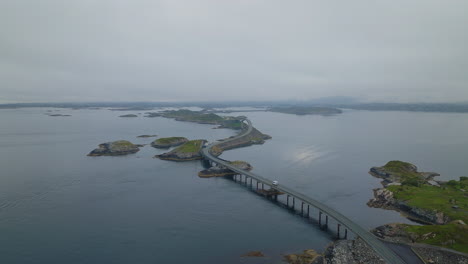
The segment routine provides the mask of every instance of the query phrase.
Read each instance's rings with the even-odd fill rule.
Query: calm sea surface
[[[314,225],[236,184],[223,178],[201,179],[196,175],[202,168],[199,162],[176,163],[151,158],[162,151],[146,146],[138,153],[121,157],[87,157],[86,154],[103,142],[124,139],[140,144],[150,143],[154,138],[136,138],[142,134],[157,134],[161,136],[183,136],[193,139],[203,138],[211,141],[235,135],[234,130],[212,129],[210,125],[188,123],[162,118],[118,118],[119,115],[138,112],[118,112],[106,110],[78,110],[34,108],[0,110],[0,259],[0,263],[272,263],[281,263],[281,255],[311,248],[321,252],[331,240],[330,234],[322,232]],[[369,167],[382,165],[391,160],[398,159],[414,163],[423,171],[433,171],[441,173],[440,179],[447,180],[468,174],[468,114],[390,112],[347,111],[340,115],[328,117],[316,116],[296,116],[277,113],[257,112],[231,114],[248,116],[259,130],[274,137],[264,144],[225,152],[222,157],[226,159],[250,161],[255,172],[317,199],[338,210],[367,229],[389,222],[409,222],[398,213],[366,207],[366,203],[372,196],[372,189],[380,186],[379,181],[368,174]],[[239,256],[251,250],[261,250],[268,258],[251,260]],[[51,117],[44,114],[48,110],[62,114],[71,114],[71,117]]]

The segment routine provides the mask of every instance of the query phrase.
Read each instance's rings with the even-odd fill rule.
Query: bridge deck
[[[211,148],[220,143],[213,143],[202,149],[202,155],[207,159],[218,164],[226,167],[235,172],[252,178],[261,183],[266,184],[279,191],[289,195],[304,202],[305,203],[317,208],[325,214],[333,218],[356,235],[360,237],[378,254],[387,262],[396,264],[405,263],[402,259],[384,244],[368,231],[361,227],[345,216],[333,209],[314,199],[283,185],[273,185],[273,181],[251,172],[240,169],[215,156],[210,153]],[[250,120],[246,119],[248,126],[247,130],[236,136],[227,140],[235,140],[248,134],[252,131],[252,125]]]

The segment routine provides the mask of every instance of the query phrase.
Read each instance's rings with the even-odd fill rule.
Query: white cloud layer
[[[368,0],[344,1],[216,0],[170,0],[166,1],[120,0],[2,0],[0,6],[0,102],[111,101],[261,100],[304,99],[339,95],[359,97],[368,100],[409,102],[428,101],[468,101],[468,4],[467,0]]]

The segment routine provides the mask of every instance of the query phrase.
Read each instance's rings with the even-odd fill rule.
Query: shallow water
[[[123,114],[140,112],[99,110],[52,110],[72,117],[48,117],[45,108],[26,108],[0,111],[0,119],[4,125],[0,127],[0,254],[3,263],[281,263],[281,254],[296,252],[311,248],[321,251],[331,240],[330,235],[319,230],[316,226],[230,181],[223,178],[203,179],[197,177],[197,172],[202,169],[199,162],[176,163],[151,158],[162,151],[146,146],[138,153],[122,157],[86,157],[87,153],[103,142],[126,139],[138,144],[149,143],[155,138],[136,138],[143,134],[157,134],[161,136],[185,136],[192,139],[203,138],[210,141],[235,135],[235,131],[161,118],[118,118]],[[468,114],[348,111],[341,115],[327,117],[317,116],[299,116],[266,112],[238,113],[248,116],[259,130],[272,136],[265,144],[225,152],[222,158],[249,161],[254,167],[255,172],[285,184],[326,203],[368,229],[389,222],[409,222],[397,213],[368,207],[364,204],[372,197],[372,189],[380,187],[379,180],[367,174],[370,167],[384,165],[388,160],[397,159],[413,162],[423,171],[435,171],[442,174],[441,179],[454,179],[466,174],[468,150]],[[242,254],[253,250],[262,250],[268,257],[262,260],[241,258]]]

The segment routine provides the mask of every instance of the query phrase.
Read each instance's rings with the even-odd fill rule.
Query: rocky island
[[[158,158],[163,160],[180,161],[185,161],[198,160],[202,158],[200,151],[206,142],[206,140],[198,139],[200,140],[194,140],[188,141],[182,145],[169,152],[161,154],[162,155],[156,155],[155,158]]]
[[[125,155],[134,153],[138,152],[141,145],[136,145],[128,141],[124,140],[117,140],[119,141],[110,142],[99,144],[99,147],[90,152],[87,156],[112,156]]]
[[[388,224],[372,230],[374,234],[381,238],[404,243],[422,243],[468,253],[468,226],[464,223],[468,222],[468,195],[465,189],[468,188],[468,177],[462,177],[458,180],[452,180],[447,182],[439,181],[433,181],[433,177],[440,174],[434,173],[418,172],[417,167],[410,163],[399,161],[390,161],[384,167],[371,167],[370,174],[383,179],[384,188],[374,189],[374,198],[367,202],[369,206],[399,211],[408,218],[428,225]]]
[[[127,114],[125,115],[121,115],[118,117],[122,117],[126,118],[129,117],[127,118],[132,117],[139,117],[137,115],[133,114]]]
[[[330,115],[339,114],[343,111],[337,108],[326,107],[308,106],[290,106],[288,107],[273,107],[268,109],[268,111],[272,112],[276,112],[288,114],[303,115]]]
[[[159,135],[148,135],[144,134],[146,135],[142,135],[136,136],[139,138],[145,138],[156,137]]]
[[[72,115],[66,114],[45,114],[52,117],[69,117]]]
[[[202,178],[219,177],[233,175],[237,174],[237,173],[220,165],[218,165],[199,172],[198,176]],[[230,161],[229,163],[240,169],[248,171],[252,170],[253,168],[250,164],[244,161]]]
[[[183,137],[166,137],[164,138],[160,138],[156,140],[151,143],[151,146],[155,148],[160,148],[164,149],[172,147],[179,146],[189,141],[187,138]]]
[[[147,112],[145,117],[159,117],[172,118],[178,121],[193,122],[201,124],[206,124],[217,125],[221,128],[240,129],[242,128],[241,118],[233,117],[224,117],[217,115],[213,113],[207,113],[203,111],[193,111],[185,109],[178,110],[169,110],[161,112]]]

